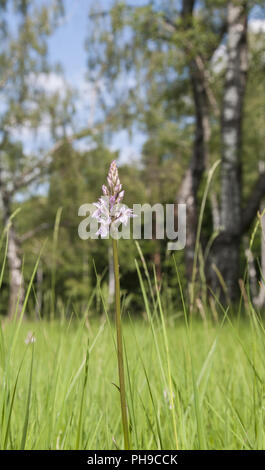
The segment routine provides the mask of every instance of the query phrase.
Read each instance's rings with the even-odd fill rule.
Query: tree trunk
[[[24,298],[24,282],[22,272],[22,264],[19,252],[20,252],[18,240],[13,226],[10,220],[11,213],[10,208],[10,201],[8,196],[5,192],[2,196],[4,222],[7,227],[10,224],[8,232],[8,243],[7,256],[10,282],[9,283],[9,298],[8,315],[10,319],[15,315],[16,311],[19,316],[21,314]]]
[[[241,145],[242,131],[241,127],[247,72],[247,15],[246,2],[229,2],[227,8],[228,37],[227,44],[228,61],[224,87],[222,117],[221,129],[222,137],[221,193],[221,231],[215,242],[215,263],[218,271],[225,283],[227,297],[231,300],[236,299],[239,289],[238,282],[239,276],[240,244],[242,231],[241,204]],[[214,288],[217,288],[218,280],[215,276]]]
[[[246,257],[248,262],[248,271],[249,275],[250,289],[254,304],[257,308],[261,308],[265,306],[265,202],[263,201],[260,205],[260,210],[261,238],[261,250],[260,257],[261,261],[260,266],[260,273],[257,273],[254,256],[249,246],[249,241],[247,237]],[[265,170],[265,162],[261,161],[259,163],[259,171],[260,175],[263,175]]]
[[[261,270],[260,287],[258,295],[254,298],[254,303],[256,307],[260,308],[264,307],[265,303],[265,212],[264,214],[265,208],[265,203],[261,205],[261,216],[262,214],[261,223]]]
[[[194,255],[198,221],[198,210],[197,197],[198,191],[205,168],[208,157],[208,145],[210,133],[209,118],[209,107],[204,78],[202,72],[199,68],[195,57],[190,64],[190,72],[193,95],[195,110],[195,135],[193,147],[193,152],[190,164],[185,176],[177,197],[178,203],[186,204],[187,235],[185,251],[186,268],[187,277],[190,282],[192,278]],[[191,17],[193,13],[194,1],[183,1],[182,15],[185,29],[192,27]]]

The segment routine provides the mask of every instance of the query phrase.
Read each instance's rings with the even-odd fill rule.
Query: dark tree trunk
[[[227,8],[228,37],[227,42],[227,49],[228,59],[223,98],[222,121],[221,125],[222,141],[221,190],[221,231],[215,243],[215,262],[219,276],[219,280],[223,278],[226,288],[226,296],[231,300],[236,299],[239,291],[238,281],[239,277],[240,245],[242,232],[241,187],[241,145],[242,131],[241,127],[247,72],[247,11],[245,2],[229,2]],[[214,288],[218,285],[218,276],[214,276]]]
[[[187,172],[179,194],[179,202],[187,205],[187,231],[186,254],[186,267],[189,281],[192,276],[193,266],[198,220],[198,205],[197,196],[201,181],[205,170],[208,154],[209,121],[207,97],[204,85],[204,80],[194,62],[191,65],[191,77],[195,107],[196,123],[195,136],[193,149],[193,153],[190,166]]]
[[[264,307],[265,303],[265,202],[261,207],[261,216],[262,214],[261,223],[261,264],[260,269],[261,267],[260,280],[260,286],[258,295],[254,299],[254,303],[256,307],[260,308]]]
[[[197,196],[202,177],[204,173],[208,156],[208,145],[210,133],[209,118],[209,106],[203,73],[198,66],[198,62],[195,57],[190,64],[190,73],[195,109],[195,135],[193,147],[193,152],[190,164],[183,181],[177,199],[179,203],[186,204],[187,215],[187,235],[185,253],[187,278],[190,282],[192,278],[194,256],[198,219],[198,211]],[[182,15],[185,29],[192,27],[192,16],[195,1],[183,1],[183,6]]]

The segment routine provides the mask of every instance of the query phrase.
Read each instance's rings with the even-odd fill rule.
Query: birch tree
[[[0,116],[0,195],[4,225],[8,226],[8,244],[7,257],[10,280],[9,287],[9,305],[8,312],[9,316],[14,315],[15,311],[21,312],[24,295],[24,282],[22,270],[22,254],[18,236],[16,232],[16,220],[11,218],[15,197],[48,174],[52,160],[60,148],[66,142],[71,143],[75,140],[92,133],[92,129],[87,126],[77,132],[72,122],[73,110],[73,96],[72,91],[64,81],[60,71],[49,66],[47,58],[47,41],[57,26],[63,14],[63,4],[61,0],[50,0],[44,3],[40,3],[35,0],[7,0],[0,3],[1,13],[0,33],[1,37],[0,54],[0,97],[1,101]],[[47,90],[47,85],[53,76],[60,81],[63,93],[59,90]],[[32,142],[29,148],[28,141]]]
[[[202,184],[211,163],[221,158],[221,171],[219,183],[215,183],[216,192],[209,195],[212,217],[212,234],[199,241],[206,246],[217,228],[220,232],[211,250],[208,281],[215,290],[225,286],[226,298],[232,300],[237,298],[240,273],[240,253],[242,237],[250,228],[255,218],[265,192],[264,173],[257,178],[244,205],[242,185],[249,188],[250,184],[242,180],[243,140],[242,126],[244,121],[244,101],[247,83],[248,61],[248,17],[253,6],[264,6],[264,2],[238,1],[208,1],[200,2],[192,1],[148,2],[136,8],[128,2],[116,2],[111,10],[98,9],[92,15],[96,25],[96,32],[91,41],[91,54],[98,68],[104,68],[104,81],[112,92],[110,103],[120,109],[121,122],[115,122],[113,129],[125,127],[137,123],[144,127],[149,138],[164,125],[176,125],[176,149],[175,158],[179,160],[182,182],[177,193],[177,201],[187,203],[187,221],[186,271],[188,280],[192,277],[195,244]],[[190,149],[190,157],[180,155],[176,150],[180,142],[178,129],[192,129],[188,117],[193,119],[193,135],[186,139]],[[213,63],[215,53],[219,48],[225,51],[225,61],[220,73],[216,72]],[[192,98],[192,104],[188,110],[180,104],[184,97],[186,101]],[[157,112],[163,107],[164,123],[160,115],[155,128]],[[213,150],[213,135],[218,135],[217,144]],[[126,73],[130,80],[124,80]],[[188,136],[183,131],[182,138]],[[243,158],[252,158],[249,154]],[[100,27],[99,17],[103,22]]]

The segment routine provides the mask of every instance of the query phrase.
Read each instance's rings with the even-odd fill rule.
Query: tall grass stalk
[[[199,215],[198,226],[196,236],[193,265],[191,285],[190,288],[190,311],[192,311],[194,307],[195,293],[195,284],[197,272],[197,265],[199,254],[200,239],[203,220],[204,213],[206,205],[208,195],[212,179],[216,170],[222,161],[218,160],[210,169],[208,175],[206,185],[204,191]]]
[[[195,378],[194,365],[193,360],[192,349],[191,332],[188,320],[187,311],[183,293],[182,286],[180,279],[179,273],[176,262],[174,257],[174,260],[176,269],[178,282],[180,290],[181,297],[184,314],[187,334],[189,350],[191,366],[192,378],[193,389],[194,397],[195,413],[196,417],[199,445],[200,449],[206,449],[206,442],[204,436],[202,420],[202,416],[200,412],[199,400],[198,393],[198,389],[197,384]]]
[[[54,319],[55,315],[55,305],[56,301],[55,297],[56,277],[56,262],[57,250],[59,234],[60,223],[62,214],[62,207],[60,207],[57,211],[55,221],[53,233],[52,255],[52,263],[51,284],[51,309],[50,314],[52,319]]]
[[[169,391],[170,401],[170,405],[172,413],[173,426],[174,436],[175,440],[176,450],[179,448],[178,437],[176,417],[175,400],[174,402],[173,384],[172,380],[171,365],[169,347],[167,332],[163,310],[159,291],[158,287],[156,274],[154,269],[155,286],[156,290],[157,297],[162,326],[164,340],[166,352],[167,365],[168,375]],[[180,411],[179,413],[179,419],[180,417]],[[177,403],[179,404],[179,399]],[[179,405],[178,408],[180,410]]]
[[[118,252],[117,239],[112,239],[113,253],[114,266],[115,284],[115,317],[116,321],[117,343],[117,357],[118,361],[119,381],[119,385],[121,408],[122,422],[123,428],[124,440],[124,444],[125,450],[129,450],[130,448],[128,421],[126,401],[124,368],[123,351],[122,329],[121,320],[121,314],[120,291],[119,264],[118,257]]]

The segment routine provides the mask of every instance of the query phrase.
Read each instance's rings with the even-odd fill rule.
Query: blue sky
[[[62,65],[66,78],[70,85],[79,88],[84,84],[85,74],[87,69],[86,64],[86,59],[85,42],[89,25],[88,15],[91,7],[95,5],[95,0],[65,0],[65,17],[62,21],[62,24],[51,38],[49,42],[49,56],[52,63],[59,63]],[[135,135],[131,142],[125,132],[123,131],[114,136],[112,149],[121,149],[121,160],[127,160],[140,154],[142,144],[144,140],[143,136],[139,134]],[[96,0],[96,6],[100,9],[104,10],[109,9],[114,0]],[[254,8],[250,16],[251,20],[264,18],[259,8]],[[146,0],[130,0],[130,5],[142,5]]]
[[[91,96],[85,79],[85,75],[87,71],[87,56],[85,48],[85,43],[88,32],[89,24],[89,14],[91,7],[96,5],[99,10],[105,10],[109,9],[114,0],[64,0],[65,10],[65,16],[62,20],[60,25],[51,37],[49,41],[49,60],[54,66],[57,62],[62,66],[65,77],[69,85],[80,90],[81,92],[79,119],[81,127],[86,127],[89,117],[89,110],[91,103]],[[130,140],[125,130],[115,134],[110,147],[114,150],[120,150],[121,161],[126,161],[139,158],[144,140],[144,136],[138,132],[134,133],[133,138]],[[260,10],[256,8],[251,11],[252,24],[255,19],[257,27],[260,21],[265,32],[264,14],[262,17]],[[59,88],[63,87],[63,83],[54,75],[48,84],[45,80],[46,88],[55,86]],[[135,6],[144,4],[146,0],[130,0],[128,3]],[[219,55],[224,55],[224,46],[219,51]],[[25,141],[31,143],[26,132]]]
[[[65,17],[62,21],[62,25],[58,28],[49,41],[49,54],[50,58],[53,63],[59,62],[63,67],[68,81],[75,80],[77,76],[85,72],[86,64],[86,55],[84,47],[88,25],[88,16],[90,0],[66,0],[65,3],[66,13]]]
[[[95,3],[95,0],[64,0],[66,14],[61,27],[57,29],[50,41],[50,56],[53,61],[60,61],[63,65],[66,73],[69,78],[74,78],[76,74],[85,69],[86,65],[86,56],[84,46],[88,24],[88,17],[90,9]],[[99,0],[96,3],[102,6],[102,10],[106,10],[113,4],[113,0]],[[144,0],[131,0],[129,4],[135,6],[144,4]]]
[[[52,64],[60,63],[63,69],[66,78],[70,85],[79,88],[83,85],[87,68],[86,62],[87,58],[85,48],[85,43],[89,25],[89,12],[94,3],[94,0],[65,0],[65,17],[62,21],[62,25],[56,30],[49,41],[49,57]],[[120,158],[122,162],[132,159],[138,159],[140,154],[142,145],[145,139],[144,136],[138,133],[130,140],[126,131],[122,131],[113,136],[112,149],[120,151]],[[108,9],[114,0],[99,0],[96,4],[101,6],[102,10]],[[135,6],[144,4],[144,0],[131,0],[129,4]]]
[[[87,69],[86,60],[87,60],[85,48],[85,43],[89,25],[89,19],[88,19],[90,8],[93,6],[94,0],[65,0],[65,16],[60,27],[55,32],[49,40],[49,58],[52,64],[59,63],[62,67],[66,78],[70,85],[79,88],[83,85]],[[114,135],[111,149],[120,151],[120,158],[122,162],[132,159],[138,159],[140,154],[142,145],[144,141],[144,136],[138,133],[130,140],[126,131],[122,131]],[[102,6],[102,10],[108,9],[114,0],[101,0],[96,4]],[[143,0],[133,0],[129,3],[134,6],[143,4]]]

